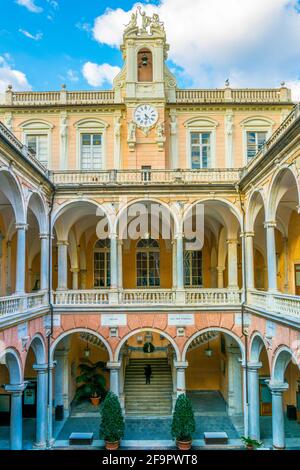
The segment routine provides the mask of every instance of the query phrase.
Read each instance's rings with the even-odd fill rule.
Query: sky
[[[114,78],[122,65],[122,58],[119,49],[125,24],[129,22],[131,11],[141,4],[149,15],[156,11],[165,25],[170,49],[168,63],[171,70],[176,76],[179,87],[213,88],[224,87],[225,80],[229,79],[231,87],[279,87],[283,80],[292,90],[294,100],[300,100],[300,0],[145,0],[138,2],[126,0],[0,0],[1,11],[0,20],[0,92],[4,91],[9,83],[16,90],[57,90],[65,83],[68,89],[110,89]]]

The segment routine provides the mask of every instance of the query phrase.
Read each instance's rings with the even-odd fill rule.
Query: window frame
[[[102,171],[107,169],[106,155],[106,132],[108,124],[103,121],[92,119],[86,120],[86,119],[75,123],[76,133],[76,169],[80,171],[81,169],[81,150],[82,134],[97,134],[101,135],[102,143],[102,167],[98,170],[94,170],[92,169],[83,171]]]
[[[105,247],[97,248],[96,246],[99,241],[100,240],[96,240],[96,241],[93,248],[93,289],[109,289],[111,286],[111,280],[110,263],[111,249],[110,245]],[[105,286],[96,286],[95,283],[95,253],[104,253],[104,264],[105,282]],[[107,283],[108,275],[109,273],[109,281],[110,279],[109,286]],[[107,255],[109,255],[108,260],[107,259]]]
[[[204,283],[203,274],[204,274],[203,269],[204,264],[203,259],[203,250],[188,250],[184,249],[184,288],[188,288],[186,289],[193,288],[203,288]],[[200,284],[194,285],[190,283],[191,284],[186,284],[185,279],[186,281],[185,268],[185,259],[186,253],[189,253],[190,260],[191,261],[191,254],[193,251],[200,252],[201,254],[201,275],[202,283]],[[190,280],[193,280],[192,267],[192,265],[190,261],[189,265],[189,276]]]
[[[40,120],[31,120],[23,123],[20,126],[22,130],[22,142],[25,146],[29,146],[27,144],[28,136],[33,135],[43,135],[47,136],[48,155],[47,164],[47,169],[50,170],[52,169],[52,134],[53,124]],[[40,162],[39,158],[37,156],[36,159]]]
[[[136,245],[136,254],[135,258],[136,274],[136,288],[139,289],[151,289],[160,288],[161,284],[161,269],[160,248],[159,241],[157,240],[153,240],[157,242],[158,246],[156,247],[151,246],[145,247],[138,247],[139,243],[145,239],[139,239]],[[147,285],[138,285],[138,255],[141,253],[146,253],[147,257]],[[153,253],[158,253],[158,264],[159,262],[158,271],[159,276],[158,278],[159,282],[158,285],[150,285],[149,281],[150,279],[150,254]]]
[[[209,165],[205,168],[199,168],[199,170],[204,169],[211,169],[216,168],[216,130],[219,124],[215,121],[211,119],[202,117],[190,119],[184,123],[186,130],[186,163],[187,169],[192,170],[192,133],[210,133],[210,158]]]
[[[242,121],[241,123],[243,135],[243,162],[246,166],[254,157],[248,159],[248,147],[247,132],[266,132],[266,142],[270,138],[273,132],[273,129],[275,122],[270,119],[259,116],[255,117],[255,116]]]

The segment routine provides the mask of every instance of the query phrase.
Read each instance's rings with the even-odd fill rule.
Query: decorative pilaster
[[[15,288],[17,294],[23,294],[25,291],[25,271],[26,249],[26,232],[29,225],[25,224],[16,224],[17,236],[17,248],[16,271],[16,290]]]
[[[228,398],[227,402],[228,406],[228,414],[229,416],[238,414],[242,414],[242,387],[241,366],[240,362],[241,354],[240,348],[231,346],[227,348],[228,362]]]
[[[268,285],[269,291],[277,291],[277,273],[276,258],[276,254],[275,233],[276,221],[267,221],[263,224],[266,230],[267,253],[268,275]]]
[[[78,286],[79,286],[78,280],[80,269],[78,268],[71,268],[72,278],[72,289],[74,290],[78,290]]]
[[[247,368],[248,373],[249,407],[249,434],[250,438],[255,440],[260,441],[260,409],[259,386],[259,370],[262,366],[261,362],[256,363],[248,363]]]
[[[237,239],[229,239],[227,240],[228,250],[228,287],[232,289],[238,289],[238,255],[237,251],[238,241]]]
[[[68,245],[69,245],[67,241],[59,241],[57,242],[58,250],[58,290],[66,290],[67,288],[67,265]]]
[[[223,288],[224,286],[224,276],[225,266],[217,266],[217,274],[218,284],[218,288]]]
[[[240,236],[245,237],[245,251],[246,273],[246,280],[247,288],[249,289],[253,289],[254,287],[254,253],[253,244],[254,236],[254,232],[245,232]]]
[[[43,234],[44,233],[40,234],[41,244],[41,264],[40,271],[41,269],[40,284],[40,289],[43,290],[47,290],[48,288],[48,275],[49,257],[48,253],[49,249],[49,235],[45,233]]]
[[[36,438],[35,447],[40,449],[46,447],[47,435],[47,364],[36,364],[38,365],[33,365],[33,369],[37,371],[37,406],[36,429]]]

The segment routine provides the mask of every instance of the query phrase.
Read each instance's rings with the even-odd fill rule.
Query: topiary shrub
[[[172,426],[171,430],[172,436],[175,440],[180,441],[191,441],[193,433],[194,433],[196,428],[194,414],[191,402],[185,394],[181,394],[177,398],[173,415]]]
[[[113,442],[120,441],[124,434],[124,430],[125,426],[124,419],[118,397],[112,392],[108,392],[105,399],[102,404],[100,411],[101,418],[100,427],[100,438],[102,438],[108,442]]]

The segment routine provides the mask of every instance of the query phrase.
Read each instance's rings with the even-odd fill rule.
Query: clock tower
[[[169,47],[166,41],[166,35],[164,25],[160,20],[158,15],[154,13],[152,17],[147,16],[139,6],[134,14],[132,13],[130,21],[125,28],[121,49],[124,61],[124,65],[121,71],[114,80],[114,86],[116,101],[126,103],[126,114],[127,138],[125,143],[123,139],[123,167],[140,169],[144,167],[162,169],[168,167],[168,158],[166,151],[168,144],[169,118],[166,112],[166,103],[175,102],[176,96],[176,80],[169,70],[165,63]]]

